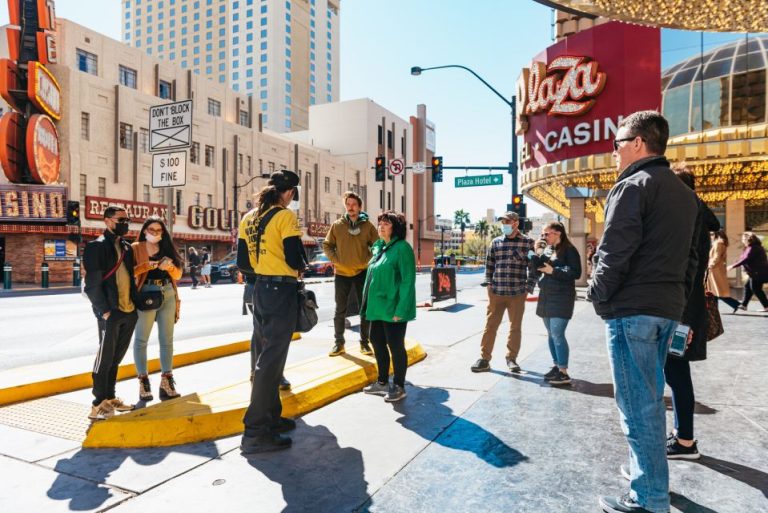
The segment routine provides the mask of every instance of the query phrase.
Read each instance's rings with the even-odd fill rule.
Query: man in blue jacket
[[[602,497],[599,502],[606,513],[668,513],[670,508],[668,471],[665,442],[664,367],[670,338],[681,319],[696,268],[697,255],[692,243],[697,212],[695,194],[675,176],[664,156],[669,133],[668,122],[656,111],[641,111],[631,115],[620,123],[614,142],[614,154],[620,174],[606,200],[604,233],[598,251],[599,260],[586,295],[607,325],[607,342],[621,424],[630,448],[630,492],[620,497]]]

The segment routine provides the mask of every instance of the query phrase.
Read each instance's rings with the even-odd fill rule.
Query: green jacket
[[[394,239],[387,245],[383,239],[379,239],[372,247],[373,256],[368,265],[364,293],[365,316],[368,321],[381,321],[394,322],[393,317],[398,316],[401,322],[413,320],[416,316],[415,283],[415,259],[412,247],[407,242],[400,239]]]

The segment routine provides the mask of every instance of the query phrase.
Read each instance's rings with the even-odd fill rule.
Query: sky
[[[428,118],[436,125],[436,155],[443,155],[444,166],[506,166],[511,159],[511,123],[509,107],[472,75],[461,69],[426,70],[421,76],[410,76],[411,66],[427,67],[456,64],[471,68],[507,98],[512,96],[521,68],[528,66],[532,57],[553,43],[552,10],[528,0],[341,0],[340,19],[340,97],[341,101],[368,97],[405,120],[416,113],[417,104],[426,104]],[[504,211],[511,196],[510,176],[504,171],[504,185],[456,189],[453,182],[456,176],[489,173],[485,171],[459,171],[445,170],[443,183],[436,186],[436,213],[450,218],[456,209],[469,211],[472,222],[484,217],[488,208]],[[117,39],[121,37],[121,0],[56,0],[57,16],[66,18]],[[700,33],[665,29],[662,33],[662,67],[666,68],[697,52],[701,45]],[[704,51],[742,35],[706,33],[704,39]],[[541,215],[546,209],[529,201],[528,215]],[[0,7],[0,24],[7,24],[7,10]]]

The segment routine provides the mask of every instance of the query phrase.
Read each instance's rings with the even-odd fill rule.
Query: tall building
[[[339,0],[123,0],[123,41],[155,57],[169,61],[254,98],[262,117],[263,126],[277,132],[284,132],[308,129],[308,106],[339,101]]]

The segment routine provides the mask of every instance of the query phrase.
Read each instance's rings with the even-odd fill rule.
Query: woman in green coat
[[[364,389],[365,393],[385,396],[386,402],[396,402],[407,396],[404,388],[407,365],[407,354],[404,340],[408,321],[415,319],[416,314],[415,297],[415,260],[412,247],[405,241],[406,229],[406,221],[404,215],[393,211],[386,211],[378,216],[378,233],[380,238],[372,247],[373,258],[369,262],[363,296],[363,305],[361,309],[370,323],[370,340],[373,346],[378,368],[378,380]],[[394,370],[393,384],[389,383],[390,359]]]

